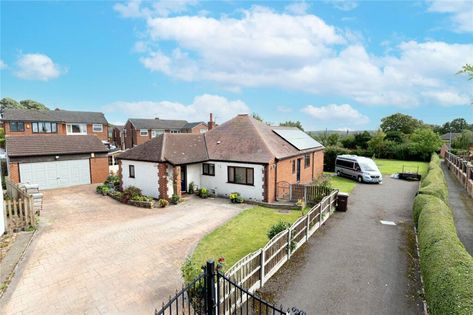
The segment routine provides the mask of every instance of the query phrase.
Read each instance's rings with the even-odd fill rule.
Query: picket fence
[[[324,223],[331,215],[335,210],[339,190],[333,190],[330,194],[326,196],[305,215],[300,218],[289,228],[281,232],[274,237],[262,248],[244,257],[236,263],[225,273],[227,277],[231,279],[240,286],[248,289],[251,293],[262,287],[291,257]],[[230,287],[222,295],[221,299],[224,300],[233,293]]]

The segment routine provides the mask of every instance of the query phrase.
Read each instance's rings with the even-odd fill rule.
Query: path
[[[41,226],[39,232],[28,249],[10,285],[0,301],[0,314],[149,314],[180,287],[182,282],[180,268],[186,256],[202,237],[241,211],[244,205],[231,205],[227,200],[194,198],[179,205],[156,209],[145,209],[124,205],[110,198],[96,194],[94,184],[45,192],[44,209],[41,214]]]
[[[264,287],[263,296],[278,304],[297,307],[309,314],[421,314],[423,310],[422,302],[418,295],[419,285],[415,247],[415,239],[412,222],[412,209],[413,199],[418,187],[418,182],[407,182],[386,177],[382,185],[361,184],[356,186],[349,198],[349,210],[345,213],[336,212],[318,232],[293,257]],[[390,220],[396,222],[397,226],[383,225],[379,220]]]
[[[447,168],[443,161],[441,165],[444,172],[448,188],[448,196],[450,208],[452,209],[458,236],[469,253],[473,256],[473,200],[466,192],[464,186],[463,188],[457,179]]]

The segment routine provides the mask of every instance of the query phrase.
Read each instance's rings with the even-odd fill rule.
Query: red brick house
[[[124,127],[123,134],[125,146],[125,150],[143,143],[165,133],[189,133],[200,134],[206,132],[208,129],[207,125],[203,122],[188,122],[184,120],[167,120],[157,118],[153,119],[128,119]]]
[[[9,175],[14,182],[34,183],[39,185],[41,189],[48,189],[83,184],[98,183],[104,181],[108,175],[108,162],[107,153],[108,149],[104,144],[108,139],[108,123],[103,113],[56,110],[46,111],[5,109],[2,120],[5,127],[6,147]]]
[[[174,134],[166,133],[119,155],[120,174],[123,187],[134,186],[141,188],[143,192],[156,198],[169,198],[173,194],[180,194],[187,190],[190,182],[199,187],[206,187],[217,195],[226,196],[233,192],[239,192],[244,199],[272,202],[277,199],[277,188],[280,183],[310,183],[323,173],[323,146],[308,135],[296,128],[280,127],[271,127],[247,115],[239,115],[225,123],[202,134]]]

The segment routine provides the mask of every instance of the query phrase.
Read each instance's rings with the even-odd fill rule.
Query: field
[[[419,166],[419,172],[423,177],[427,174],[428,166],[428,162],[408,161],[396,160],[378,159],[374,159],[377,165],[383,175],[389,175],[402,172],[404,165],[406,171],[412,172],[416,172]]]

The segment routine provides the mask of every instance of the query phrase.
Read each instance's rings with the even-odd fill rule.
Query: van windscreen
[[[363,171],[379,171],[378,168],[374,162],[375,161],[369,160],[362,160],[364,161],[359,161],[359,163]]]

